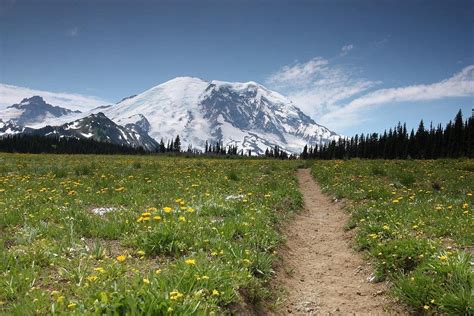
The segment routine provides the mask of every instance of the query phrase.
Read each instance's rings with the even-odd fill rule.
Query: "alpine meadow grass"
[[[474,280],[473,260],[474,229],[473,198],[474,188],[473,160],[399,161],[354,159],[345,161],[318,161],[312,165],[313,176],[320,182],[325,192],[344,200],[346,208],[352,215],[351,220],[347,227],[357,229],[356,245],[359,249],[367,252],[375,265],[374,281],[387,279],[393,282],[393,294],[419,312],[457,314],[472,314],[474,310]]]
[[[277,226],[302,205],[302,199],[297,187],[293,161],[250,160],[246,161],[223,159],[193,159],[146,156],[1,155],[0,174],[0,313],[21,315],[34,314],[219,314],[227,312],[232,304],[244,300],[256,303],[268,294],[267,282],[272,274],[272,263],[282,238]]]

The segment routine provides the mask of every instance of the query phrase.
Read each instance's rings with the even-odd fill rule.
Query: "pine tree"
[[[181,150],[181,143],[179,135],[177,135],[173,144],[173,152],[179,153]]]
[[[306,144],[303,149],[303,152],[301,154],[301,159],[308,159],[308,148]]]
[[[159,146],[159,151],[160,153],[164,153],[166,152],[166,148],[164,143],[163,138],[161,138]]]

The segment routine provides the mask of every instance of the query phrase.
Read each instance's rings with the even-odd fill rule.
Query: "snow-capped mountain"
[[[263,154],[267,148],[277,146],[290,153],[299,153],[305,145],[319,145],[333,140],[337,140],[340,136],[317,123],[303,112],[287,98],[255,82],[239,83],[216,81],[207,81],[193,77],[178,77],[134,96],[126,97],[116,104],[98,107],[83,114],[45,104],[39,96],[24,100],[18,105],[14,105],[0,112],[0,118],[10,127],[2,133],[21,131],[22,126],[32,127],[37,129],[49,125],[46,129],[40,129],[43,134],[58,134],[66,136],[87,137],[135,146],[139,144],[149,150],[156,147],[161,138],[166,142],[180,135],[183,149],[190,145],[198,149],[204,149],[206,141],[210,144],[220,143],[225,146],[233,145],[256,154]],[[39,110],[34,110],[33,104],[39,104]],[[30,110],[12,113],[26,107]],[[30,113],[40,113],[35,116]]]
[[[0,137],[4,135],[10,135],[19,134],[29,130],[29,128],[21,126],[19,126],[15,124],[10,121],[4,122],[0,119]]]
[[[178,77],[132,97],[127,98],[113,106],[103,109],[103,112],[115,122],[122,125],[141,122],[145,119],[148,133],[158,141],[172,139],[179,134],[184,146],[191,144],[196,148],[203,149],[206,141],[210,143],[221,141],[225,145],[235,145],[258,154],[263,154],[267,148],[277,145],[288,152],[299,153],[305,144],[319,144],[339,138],[337,134],[318,124],[293,104],[289,99],[254,82],[236,83],[217,81],[207,81],[192,77]]]
[[[146,150],[153,151],[158,148],[159,144],[137,125],[133,124],[129,124],[126,126],[120,126],[109,119],[102,113],[100,112],[60,126],[48,126],[38,129],[27,129],[26,133],[35,135],[48,136],[56,135],[61,137],[90,138],[100,142],[107,142],[124,146],[135,147],[135,148],[142,147]]]
[[[82,113],[79,111],[74,111],[61,107],[52,105],[45,102],[41,96],[34,96],[32,97],[23,99],[19,104],[14,104],[0,111],[0,118],[5,121],[9,121],[18,126],[28,126],[42,123],[52,118],[57,118],[75,113]]]

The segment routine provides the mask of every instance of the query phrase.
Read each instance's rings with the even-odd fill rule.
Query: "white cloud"
[[[348,54],[354,47],[354,45],[353,44],[349,44],[344,46],[341,48],[340,56],[344,56]]]
[[[66,35],[69,37],[75,37],[79,35],[79,29],[77,26],[72,28],[68,30],[67,29]]]
[[[280,87],[297,86],[305,86],[311,83],[314,76],[323,71],[328,63],[327,60],[320,57],[316,57],[305,63],[297,63],[292,66],[284,66],[278,71],[270,75],[266,80],[268,84]]]
[[[371,118],[368,111],[379,106],[401,102],[413,101],[417,102],[454,97],[474,96],[474,65],[467,66],[458,73],[444,80],[429,84],[419,84],[395,88],[388,88],[373,90],[381,82],[364,79],[356,69],[345,66],[332,64],[329,60],[317,56],[305,63],[297,63],[285,66],[268,77],[266,82],[270,87],[280,91],[285,94],[299,107],[318,122],[336,131],[361,124]]]
[[[320,118],[321,123],[331,126],[331,128],[341,128],[351,126],[360,123],[364,118],[364,112],[369,109],[384,105],[398,102],[435,100],[452,97],[461,97],[474,96],[474,64],[466,67],[451,77],[442,81],[430,84],[422,84],[396,88],[381,89],[373,91],[353,100],[347,104],[336,107],[334,110],[327,113]]]
[[[299,63],[289,66],[284,66],[278,71],[272,74],[267,78],[266,83],[271,87],[279,90],[287,95],[300,108],[311,116],[316,119],[320,116],[328,112],[336,109],[338,103],[344,100],[355,96],[375,86],[378,82],[371,81],[359,78],[357,71],[348,67],[333,65],[327,60],[321,57],[316,57],[305,63]]]
[[[97,97],[71,93],[58,92],[58,93],[33,89],[0,83],[0,107],[2,108],[19,102],[24,98],[28,98],[37,95],[43,97],[45,101],[53,105],[63,107],[74,110],[86,111],[93,108],[112,103]]]

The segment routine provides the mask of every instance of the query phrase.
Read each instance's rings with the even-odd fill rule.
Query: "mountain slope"
[[[58,133],[65,136],[83,137],[90,135],[98,140],[109,140],[116,143],[128,143],[133,146],[143,146],[148,149],[155,148],[157,142],[162,139],[166,142],[180,135],[183,149],[190,145],[198,149],[204,150],[206,141],[212,144],[219,142],[225,146],[237,146],[245,151],[250,150],[255,154],[263,154],[267,148],[277,146],[290,153],[299,153],[305,145],[320,145],[339,138],[337,134],[318,124],[282,95],[254,82],[236,83],[217,81],[207,81],[193,77],[178,77],[136,95],[124,98],[116,104],[98,107],[83,114],[47,104],[39,97],[27,99],[0,112],[0,117],[5,123],[0,133],[19,133],[24,126],[39,129],[45,133]],[[91,117],[99,123],[85,126],[81,121]],[[72,122],[81,126],[77,130],[64,123]],[[47,130],[41,129],[48,125]],[[121,133],[130,134],[126,137]]]
[[[30,128],[19,126],[15,124],[10,121],[4,122],[0,118],[0,137],[4,136],[5,135],[10,135],[19,134],[24,132],[30,130]]]
[[[179,134],[184,146],[190,144],[202,150],[206,141],[213,142],[221,141],[225,145],[235,145],[258,154],[263,154],[266,148],[277,145],[288,152],[298,153],[305,144],[318,145],[340,137],[324,127],[317,124],[285,97],[254,82],[242,83],[233,83],[217,81],[208,82],[198,78],[188,77],[178,77],[132,97],[127,98],[115,105],[103,110],[106,115],[119,124],[135,123],[144,118],[149,122],[148,133],[158,141],[161,137],[165,140],[172,139]]]
[[[9,121],[14,124],[20,126],[29,126],[43,122],[49,119],[63,117],[75,113],[80,113],[80,111],[74,111],[64,108],[58,106],[54,106],[45,102],[41,96],[34,96],[32,97],[23,99],[20,103],[12,105],[0,111],[0,118],[5,121]]]
[[[128,146],[137,148],[142,147],[148,151],[152,151],[158,149],[158,143],[137,125],[129,124],[126,126],[121,126],[113,122],[102,113],[100,113],[90,115],[81,119],[59,126],[48,126],[38,129],[29,129],[27,133],[36,135],[45,136],[57,135],[61,137],[90,138],[102,142],[107,142],[124,146]]]

